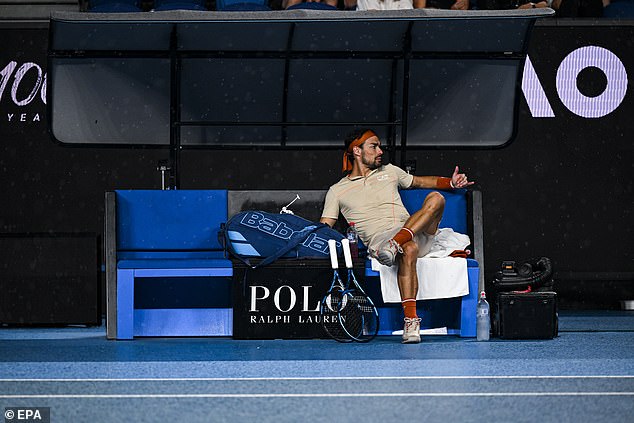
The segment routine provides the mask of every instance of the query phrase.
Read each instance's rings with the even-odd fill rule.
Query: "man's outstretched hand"
[[[469,186],[474,184],[475,182],[468,181],[468,179],[466,175],[462,173],[459,173],[459,168],[457,165],[451,178],[451,183],[453,187],[457,189],[460,188],[465,188]]]

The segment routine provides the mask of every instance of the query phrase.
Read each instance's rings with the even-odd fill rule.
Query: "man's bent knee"
[[[410,242],[406,242],[402,247],[403,251],[403,259],[411,262],[415,262],[418,258],[419,248],[418,246],[415,242],[411,241]]]
[[[443,195],[436,191],[433,191],[427,195],[424,201],[423,206],[427,206],[436,210],[440,210],[440,211],[444,210],[445,204],[445,199]]]

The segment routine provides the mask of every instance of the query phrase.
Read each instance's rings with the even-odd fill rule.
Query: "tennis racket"
[[[360,342],[367,342],[373,339],[377,335],[379,328],[379,318],[377,309],[372,301],[363,290],[354,275],[352,258],[350,252],[349,241],[343,238],[342,243],[346,266],[348,270],[348,278],[339,309],[339,320],[342,327],[347,335],[354,340]]]
[[[333,271],[333,279],[329,290],[323,298],[320,304],[321,323],[326,333],[332,338],[340,342],[351,342],[352,340],[347,334],[339,322],[339,309],[342,307],[344,286],[338,273],[338,260],[335,240],[331,238],[328,242],[331,264]]]

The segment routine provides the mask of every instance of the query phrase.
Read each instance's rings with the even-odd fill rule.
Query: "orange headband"
[[[352,152],[354,148],[362,144],[368,139],[377,135],[371,130],[367,130],[359,137],[352,141],[346,150],[343,155],[343,163],[342,172],[352,171],[353,167],[353,159]]]

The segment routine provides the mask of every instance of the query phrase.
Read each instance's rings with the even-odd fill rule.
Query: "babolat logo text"
[[[286,240],[290,239],[294,234],[301,231],[296,231],[291,228],[283,221],[277,222],[271,219],[267,218],[262,214],[257,212],[252,212],[247,214],[242,218],[241,223],[246,226],[253,228],[273,236]],[[302,245],[310,249],[325,255],[328,255],[328,241],[314,233],[311,233],[302,243]]]
[[[5,423],[22,422],[29,422],[50,423],[50,407],[6,407],[4,411]]]

